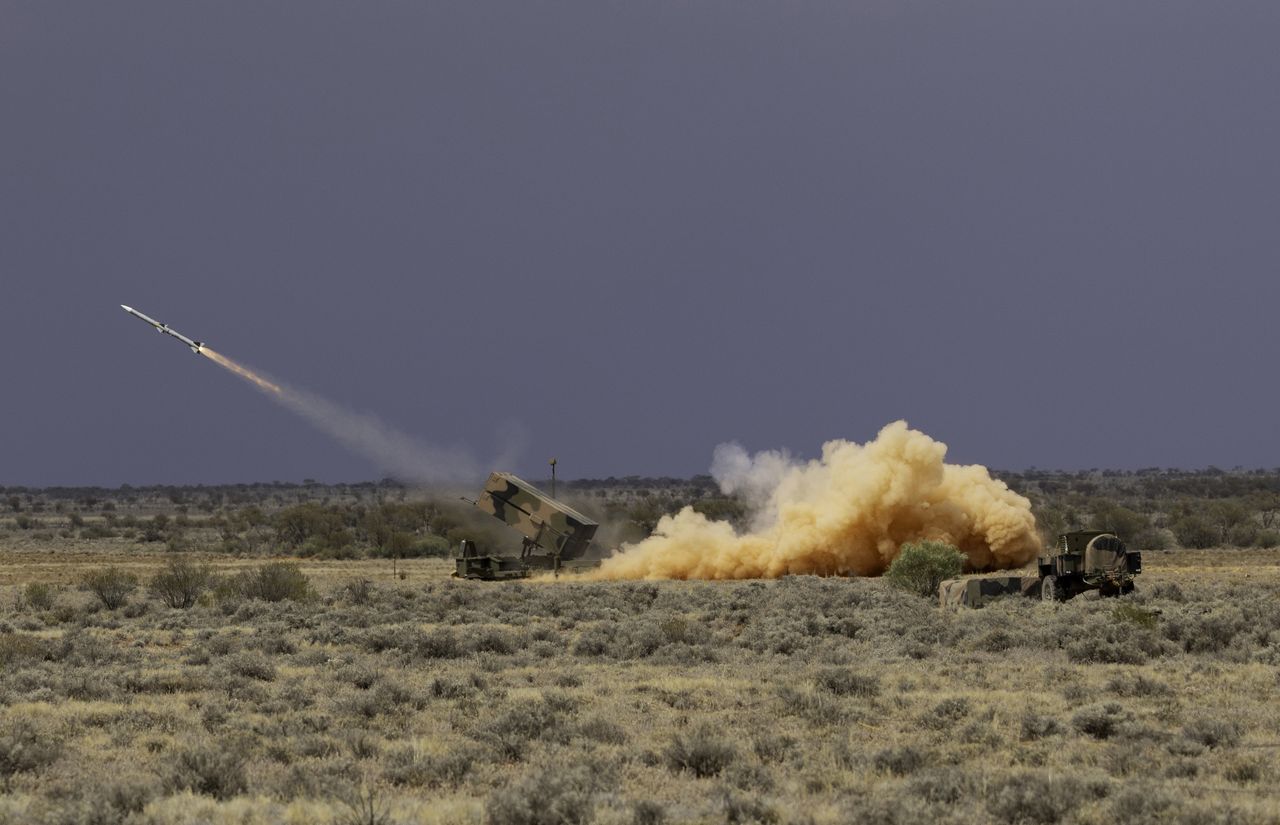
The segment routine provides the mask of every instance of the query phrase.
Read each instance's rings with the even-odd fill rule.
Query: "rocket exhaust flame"
[[[944,540],[965,553],[971,570],[1018,567],[1033,558],[1041,546],[1029,501],[989,475],[986,467],[945,464],[946,446],[899,420],[883,428],[874,440],[863,445],[837,439],[824,445],[821,458],[805,463],[794,462],[786,453],[768,452],[751,456],[737,444],[720,446],[712,471],[725,493],[741,492],[757,516],[751,528],[741,533],[727,522],[710,520],[690,507],[660,520],[652,537],[626,547],[587,576],[599,579],[717,579],[772,578],[790,574],[877,575],[884,572],[903,544],[920,540]]]
[[[219,365],[250,382],[264,391],[272,394],[279,395],[283,392],[281,387],[262,377],[252,370],[220,354],[206,346],[201,348],[199,352],[212,360]]]

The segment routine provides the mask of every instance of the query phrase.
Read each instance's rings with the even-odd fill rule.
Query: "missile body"
[[[170,328],[166,325],[153,319],[129,306],[121,305],[122,310],[142,320],[151,326],[158,332],[172,336],[190,348],[193,353],[200,354],[204,346],[203,342],[195,341]]]

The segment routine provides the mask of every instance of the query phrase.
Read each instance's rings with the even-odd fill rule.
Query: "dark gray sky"
[[[704,472],[715,444],[728,439],[810,455],[829,437],[864,440],[899,416],[950,444],[952,459],[1006,468],[1280,465],[1277,311],[1280,283],[1280,8],[1274,0],[956,1],[952,0],[541,2],[0,2],[0,483],[33,485],[376,478],[382,473],[239,381],[120,312],[127,302],[232,356],[436,444],[466,446],[485,463],[514,426],[528,443],[513,469],[539,476],[554,453],[567,477]]]

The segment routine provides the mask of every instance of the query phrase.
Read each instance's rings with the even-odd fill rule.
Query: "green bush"
[[[545,704],[533,705],[526,709],[512,709],[492,719],[480,733],[480,738],[505,760],[516,761],[522,760],[531,742],[540,740],[565,744],[570,741],[573,730],[563,714]]]
[[[1157,625],[1159,616],[1157,612],[1140,607],[1134,604],[1123,604],[1112,610],[1112,617],[1118,622],[1128,623],[1146,629],[1154,629]]]
[[[188,609],[195,605],[200,596],[213,584],[214,576],[211,566],[205,565],[197,565],[184,558],[178,557],[170,560],[167,566],[151,579],[149,590],[169,608]]]
[[[1240,723],[1234,720],[1224,720],[1207,717],[1197,717],[1188,722],[1183,729],[1183,736],[1208,748],[1230,747],[1238,744],[1242,736],[1242,728]]]
[[[307,601],[314,595],[307,577],[295,563],[271,562],[254,569],[238,573],[218,587],[218,595],[224,601],[235,598],[254,599],[270,602],[293,601]]]
[[[84,539],[98,539],[115,538],[119,536],[118,532],[106,526],[94,524],[81,528],[80,533],[80,537]]]
[[[371,555],[384,558],[448,558],[453,556],[455,548],[453,543],[446,536],[431,534],[416,538],[412,535],[401,532],[390,533],[385,542],[371,551]]]
[[[881,688],[877,676],[857,673],[845,668],[827,668],[818,672],[815,678],[815,685],[837,695],[853,695],[873,697],[879,695]]]
[[[370,604],[374,599],[377,589],[373,582],[365,578],[359,578],[349,581],[343,588],[344,595],[353,605],[362,606]]]
[[[1029,710],[1021,718],[1021,737],[1023,741],[1035,741],[1060,733],[1061,727],[1057,719],[1053,716],[1041,715]]]
[[[56,761],[62,749],[57,739],[43,734],[28,720],[19,718],[8,723],[0,732],[0,788],[6,792],[10,790],[12,777],[21,773],[34,772]]]
[[[487,825],[584,825],[592,820],[594,811],[594,786],[587,771],[549,768],[538,774],[528,776],[494,792],[485,803],[485,818]]]
[[[169,520],[167,515],[162,513],[156,515],[145,527],[142,536],[142,541],[150,543],[162,541],[166,539]]]
[[[737,755],[736,751],[730,743],[715,736],[710,729],[704,727],[686,736],[676,735],[665,751],[667,766],[674,771],[689,771],[695,776],[701,778],[718,775],[736,759]]]
[[[276,668],[262,653],[243,651],[224,658],[223,666],[229,673],[246,678],[267,682],[274,681],[276,677]]]
[[[924,541],[917,543],[909,543],[902,546],[899,553],[890,565],[885,575],[889,582],[898,587],[925,597],[936,597],[941,581],[960,575],[965,562],[965,556],[951,545],[941,542]]]
[[[1096,739],[1108,739],[1115,735],[1124,724],[1131,720],[1132,715],[1119,704],[1112,702],[1104,704],[1096,704],[1082,708],[1072,718],[1072,724],[1078,731]]]
[[[1076,807],[1085,795],[1085,790],[1080,782],[1073,777],[1053,777],[1036,773],[1025,772],[1006,777],[991,783],[986,794],[987,809],[999,821],[1024,825],[1051,825],[1062,820]]]
[[[898,776],[905,776],[915,773],[924,765],[926,760],[925,755],[915,748],[909,745],[883,749],[875,753],[871,761],[877,771]]]
[[[1227,543],[1235,547],[1244,548],[1254,546],[1258,537],[1262,531],[1257,525],[1246,521],[1231,526],[1227,532]]]
[[[632,808],[632,822],[636,825],[663,825],[666,821],[666,809],[659,803],[648,799],[634,802]]]
[[[1149,517],[1120,505],[1108,504],[1099,508],[1093,518],[1095,529],[1104,530],[1114,533],[1127,542],[1131,542],[1149,526]]]
[[[32,610],[48,610],[52,608],[54,603],[54,591],[48,584],[36,582],[28,583],[23,589],[22,594],[23,603]]]
[[[136,576],[113,567],[109,567],[86,574],[82,581],[82,589],[92,592],[108,610],[115,610],[126,602],[128,595],[137,587],[138,581]]]
[[[39,661],[48,657],[51,652],[49,643],[39,637],[30,634],[9,632],[0,630],[0,666],[6,669],[21,664]]]
[[[925,727],[937,730],[946,730],[952,728],[971,713],[971,705],[965,697],[950,697],[939,702],[928,712],[921,717],[921,724]]]
[[[1272,548],[1280,546],[1280,531],[1269,529],[1264,529],[1259,531],[1255,539],[1254,546],[1261,548]]]
[[[1131,540],[1125,540],[1130,549],[1145,551],[1161,551],[1169,549],[1171,545],[1169,534],[1167,530],[1154,528],[1147,528],[1139,533]]]
[[[1172,529],[1181,546],[1193,549],[1205,549],[1213,547],[1219,544],[1221,540],[1221,531],[1214,525],[1207,520],[1199,516],[1191,515],[1178,520],[1173,524]]]
[[[170,792],[186,790],[224,800],[245,792],[248,786],[245,768],[245,757],[233,748],[223,748],[211,744],[196,746],[180,752],[173,759],[166,785]]]

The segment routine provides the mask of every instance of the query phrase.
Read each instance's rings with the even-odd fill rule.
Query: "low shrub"
[[[13,777],[19,774],[37,771],[55,762],[62,751],[58,740],[44,734],[29,720],[17,718],[0,729],[0,786],[8,793]]]
[[[666,809],[659,803],[652,800],[638,800],[632,804],[632,825],[665,825],[666,819]]]
[[[223,665],[231,674],[260,681],[273,681],[276,677],[276,667],[260,653],[249,652],[245,651],[228,656],[223,660]]]
[[[797,744],[795,739],[787,735],[764,733],[753,740],[753,749],[756,755],[762,762],[771,763],[781,762],[790,754]]]
[[[343,589],[348,600],[354,605],[363,606],[370,604],[375,596],[377,589],[373,582],[366,578],[359,578],[348,582]]]
[[[1071,662],[1084,664],[1141,664],[1164,653],[1159,639],[1153,631],[1128,621],[1093,623],[1078,630],[1066,646],[1066,655]],[[1140,616],[1145,612],[1135,606],[1126,605],[1116,611],[1130,608]]]
[[[457,658],[465,654],[456,635],[451,629],[442,627],[433,629],[421,634],[416,638],[414,646],[414,653],[421,658],[434,659],[446,659]]]
[[[1112,610],[1112,617],[1118,622],[1131,624],[1144,629],[1155,629],[1159,616],[1159,612],[1146,609],[1131,603],[1123,603]]]
[[[974,793],[978,781],[975,776],[958,767],[945,767],[938,769],[923,771],[912,777],[908,785],[909,794],[931,804],[953,806]]]
[[[1106,687],[1109,692],[1119,696],[1128,697],[1142,697],[1171,695],[1172,690],[1167,683],[1151,678],[1138,672],[1129,674],[1118,674],[1109,680]]]
[[[413,787],[456,787],[465,779],[481,756],[481,752],[476,746],[461,746],[437,753],[426,752],[416,747],[403,747],[388,754],[384,767],[384,775],[391,784]]]
[[[54,590],[47,583],[33,582],[26,585],[22,591],[22,602],[28,609],[41,611],[53,609],[54,601]]]
[[[1260,548],[1274,548],[1280,546],[1280,531],[1268,529],[1263,529],[1258,532],[1254,542],[1254,546]]]
[[[526,707],[514,708],[493,719],[478,732],[478,738],[489,744],[503,757],[515,761],[522,759],[530,742],[539,739],[563,744],[569,742],[571,731],[562,715],[544,704],[534,704]]]
[[[949,729],[970,713],[971,707],[969,701],[962,697],[950,697],[939,702],[927,713],[921,718],[921,724],[925,727],[937,730]]]
[[[1250,623],[1237,605],[1218,605],[1206,612],[1194,614],[1190,613],[1168,617],[1160,627],[1166,638],[1181,644],[1183,650],[1189,653],[1217,653],[1228,649],[1237,636],[1250,630]]]
[[[592,820],[594,809],[594,787],[586,771],[551,768],[537,774],[527,776],[491,794],[485,804],[485,817],[487,825],[585,825]]]
[[[106,609],[115,610],[125,603],[129,594],[138,586],[137,576],[114,567],[108,567],[103,569],[93,571],[85,575],[82,580],[82,588],[94,594]]]
[[[585,738],[602,744],[619,745],[625,744],[628,738],[624,729],[616,723],[601,717],[594,717],[578,725],[578,733]]]
[[[0,665],[7,670],[22,664],[41,660],[51,655],[52,651],[47,643],[39,637],[22,633],[2,632],[0,636]]]
[[[214,573],[209,565],[194,563],[184,557],[179,556],[171,559],[166,566],[150,580],[149,591],[168,607],[176,609],[188,609],[194,606],[201,595],[213,585]]]
[[[1021,738],[1025,741],[1033,741],[1045,738],[1060,732],[1061,726],[1055,717],[1040,715],[1029,711],[1021,719]]]
[[[1117,733],[1122,725],[1133,718],[1119,703],[1106,703],[1088,706],[1079,710],[1072,718],[1072,724],[1078,731],[1096,739],[1108,739]]]
[[[1163,789],[1144,784],[1143,786],[1123,788],[1110,800],[1110,821],[1135,825],[1158,825],[1177,820],[1170,815],[1184,806],[1180,805],[1176,797]]]
[[[785,684],[777,689],[777,694],[783,705],[783,713],[797,715],[814,725],[819,727],[840,726],[847,722],[850,709],[839,699],[824,691],[799,691]]]
[[[1183,729],[1183,736],[1187,739],[1209,748],[1227,747],[1237,745],[1241,739],[1242,731],[1238,722],[1204,717],[1198,717],[1187,723]]]
[[[450,558],[457,552],[454,543],[444,536],[432,534],[419,537],[397,532],[389,542],[372,550],[370,555],[383,558]]]
[[[1240,784],[1245,784],[1257,782],[1263,778],[1264,772],[1263,765],[1255,758],[1237,758],[1227,763],[1222,772],[1223,777],[1232,782]]]
[[[690,771],[695,777],[704,778],[718,775],[737,758],[737,752],[731,744],[719,738],[706,726],[686,736],[677,734],[664,752],[665,759],[669,768],[674,771]]]
[[[749,823],[756,823],[760,825],[772,825],[780,820],[779,813],[773,808],[754,795],[736,793],[731,790],[725,790],[723,798],[723,808],[726,825],[737,825]]]
[[[869,697],[879,695],[881,687],[878,678],[873,675],[858,673],[846,668],[828,668],[818,672],[814,680],[816,685],[836,695],[842,696],[851,695]]]
[[[239,573],[224,582],[218,589],[219,597],[225,601],[237,598],[270,602],[293,601],[309,601],[314,595],[309,580],[301,571],[297,564],[284,562],[271,562],[254,569]]]
[[[219,747],[212,745],[200,745],[178,752],[173,759],[166,785],[170,792],[189,790],[194,793],[210,796],[223,801],[245,792],[248,786],[244,757],[236,749]]]
[[[875,753],[872,758],[872,764],[877,771],[888,773],[898,776],[905,776],[915,773],[925,764],[925,756],[917,749],[909,745],[904,746],[885,748]]]
[[[1000,821],[1022,825],[1051,825],[1060,821],[1071,811],[1079,806],[1085,790],[1078,781],[1070,777],[1049,777],[1036,773],[1019,773],[995,781],[989,788],[986,799],[988,811]]]
[[[508,655],[516,651],[517,645],[511,634],[505,630],[493,627],[483,627],[471,631],[467,637],[469,647],[474,651]]]

